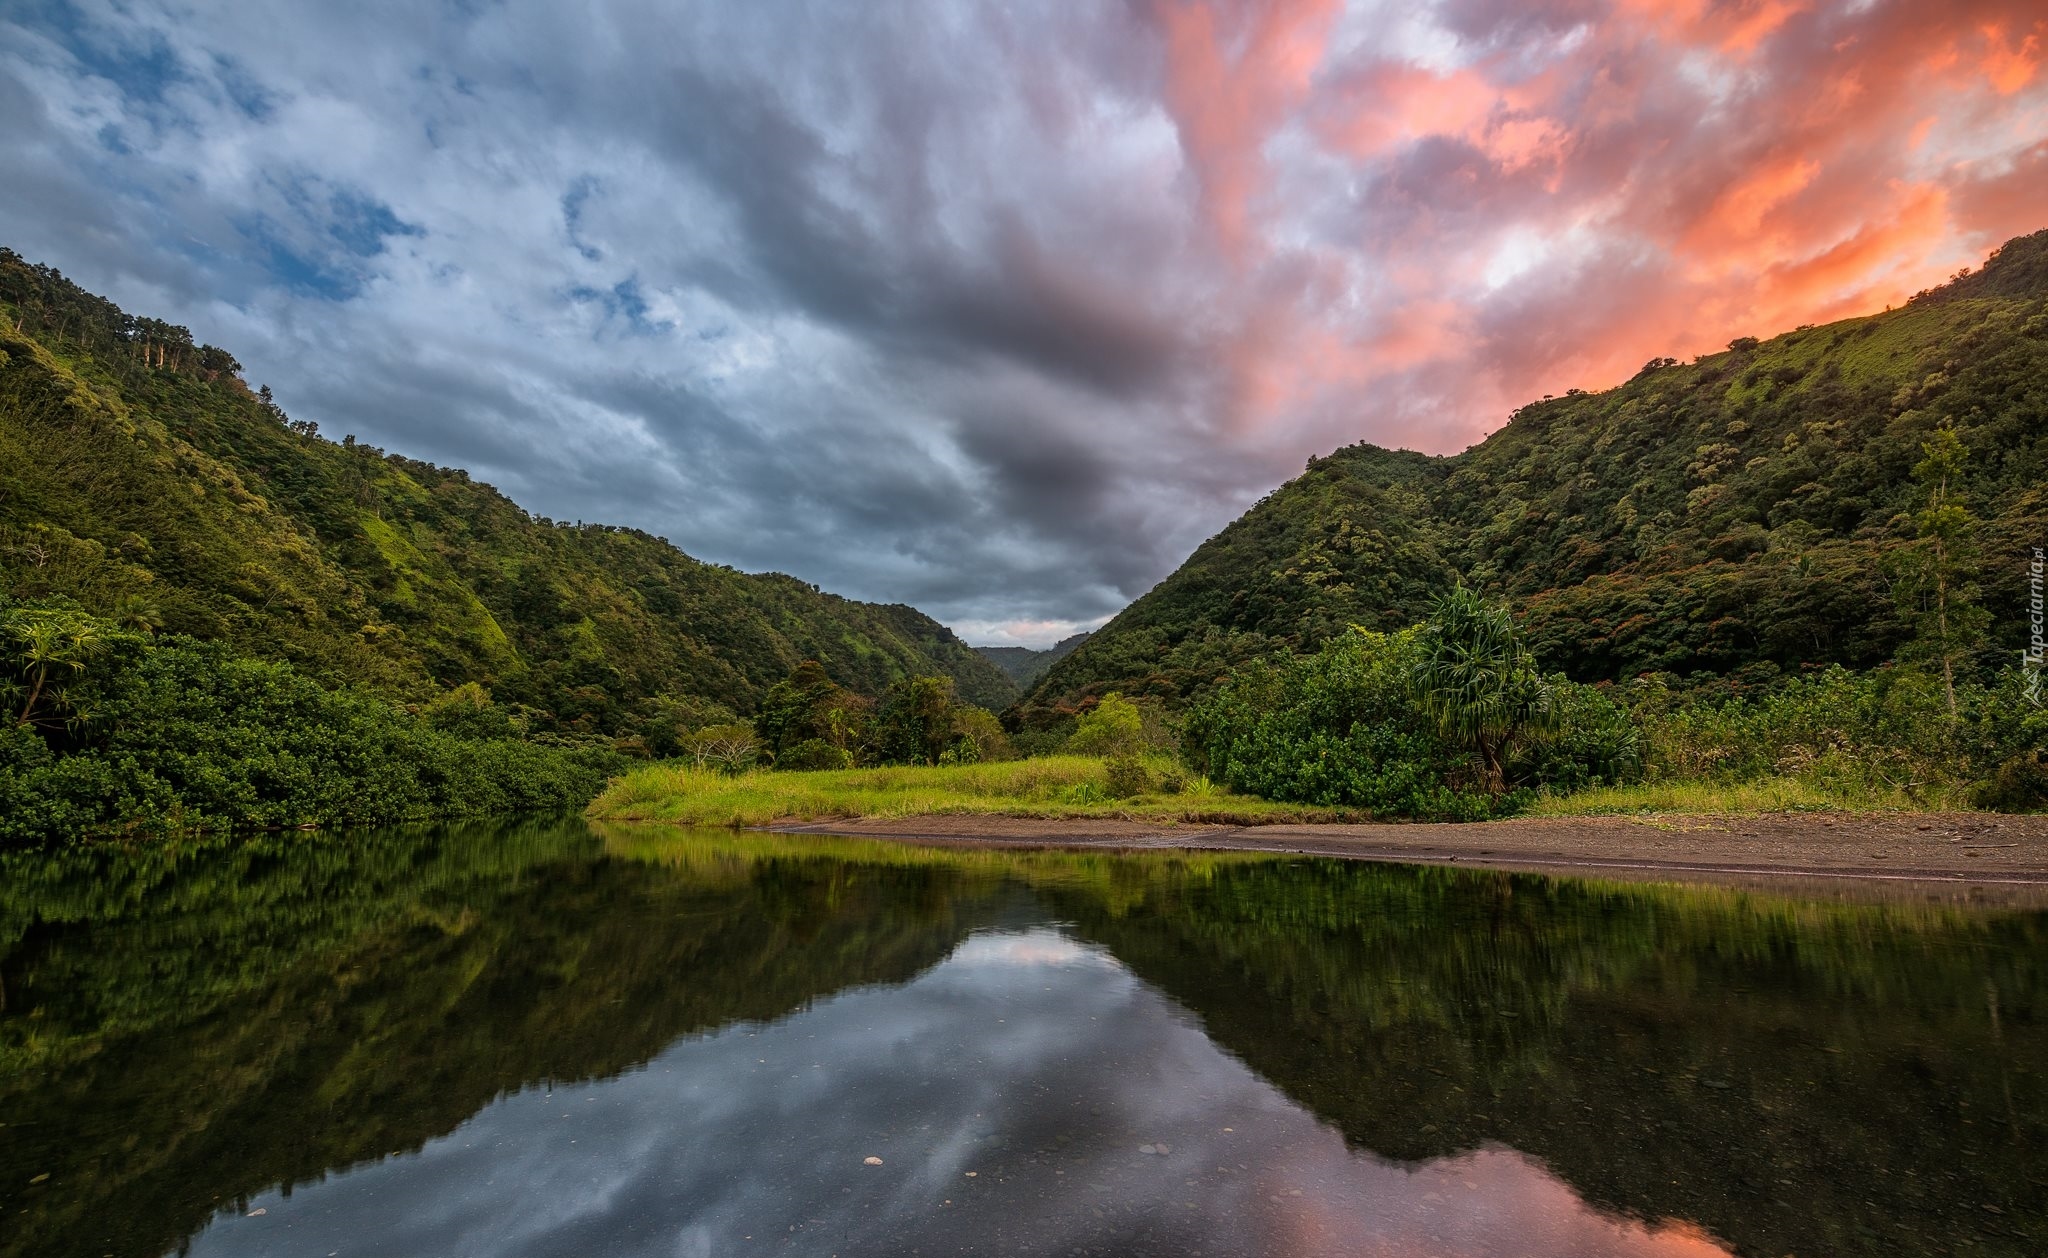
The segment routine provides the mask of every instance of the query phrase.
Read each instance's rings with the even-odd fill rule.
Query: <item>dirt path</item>
[[[1243,827],[1152,824],[1111,819],[1044,820],[990,816],[940,816],[777,824],[777,832],[846,834],[946,844],[1244,850],[1303,853],[1356,859],[1447,864],[1606,877],[1808,887],[1847,884],[1883,894],[2048,903],[2048,815],[1803,813],[1746,815],[1529,818],[1470,824],[1298,825]]]

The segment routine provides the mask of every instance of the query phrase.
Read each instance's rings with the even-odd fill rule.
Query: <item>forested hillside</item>
[[[995,664],[1019,687],[1028,687],[1059,661],[1067,657],[1092,635],[1085,631],[1060,640],[1051,647],[1037,650],[1020,647],[976,647],[977,651]]]
[[[654,735],[722,707],[742,714],[804,658],[817,658],[842,685],[873,695],[907,674],[947,674],[965,701],[1001,708],[1017,691],[999,669],[912,607],[855,603],[781,574],[751,575],[695,561],[661,539],[631,529],[539,519],[462,471],[418,462],[347,439],[335,444],[244,384],[233,356],[168,323],[130,316],[51,271],[0,250],[0,593],[18,599],[74,598],[89,611],[156,629],[224,642],[241,654],[287,661],[330,684],[357,683],[405,700],[475,680],[503,704],[523,705],[535,730],[621,736]]]
[[[1350,624],[1389,630],[1421,621],[1435,595],[1461,580],[1513,603],[1543,664],[1582,680],[1749,669],[1767,675],[1830,662],[1865,668],[1893,658],[1912,636],[1929,586],[1910,571],[1927,553],[1931,486],[1923,446],[1945,427],[1961,441],[1962,468],[1937,491],[1968,515],[1943,556],[1965,607],[1984,626],[1967,668],[2007,661],[2025,642],[2029,549],[2048,540],[2048,230],[2011,241],[1982,267],[1893,311],[1760,340],[1745,338],[1687,365],[1660,358],[1620,388],[1532,402],[1484,442],[1454,457],[1432,457],[1360,444],[1319,459],[1197,550],[1182,567],[1049,671],[1022,705],[1028,721],[1112,689],[1178,700],[1206,687],[1231,666],[1269,651],[1309,649]]]

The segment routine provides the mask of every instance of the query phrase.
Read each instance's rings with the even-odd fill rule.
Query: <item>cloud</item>
[[[1359,438],[1446,452],[1477,440],[1532,396],[1617,383],[1649,359],[1895,303],[2038,222],[2048,198],[2048,25],[2027,0],[1516,0],[1272,0],[1108,0],[943,10],[796,2],[735,6],[372,3],[254,19],[237,3],[76,0],[0,18],[1,242],[233,350],[296,417],[491,478],[536,512],[647,527],[706,560],[785,570],[857,597],[907,602],[998,635],[1097,622],[1167,573],[1197,543],[1316,453]]]
[[[307,1253],[704,1255],[781,1246],[850,1256],[965,1251],[1282,1254],[1297,1255],[1516,1253],[1538,1258],[1709,1258],[1729,1251],[1692,1225],[1670,1219],[1648,1223],[1597,1210],[1539,1162],[1501,1145],[1409,1165],[1349,1147],[1341,1134],[1215,1045],[1182,1008],[1133,976],[1111,955],[1042,924],[969,936],[947,959],[907,984],[845,990],[773,1024],[735,1024],[675,1041],[646,1063],[610,1079],[529,1086],[501,1097],[424,1146],[269,1189],[217,1216],[188,1243],[199,1258],[277,1253],[284,1234]]]

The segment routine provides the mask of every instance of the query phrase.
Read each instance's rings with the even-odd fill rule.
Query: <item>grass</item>
[[[1230,792],[1198,777],[1171,794],[1161,789],[1127,798],[1111,798],[1102,759],[1080,756],[1053,756],[965,766],[910,766],[804,772],[753,771],[735,776],[679,764],[650,765],[614,778],[585,812],[592,820],[758,828],[782,820],[810,821],[971,814],[1048,818],[1116,818],[1157,823],[1250,825],[1371,821],[1366,812],[1280,803]],[[1967,805],[1951,791],[1911,794],[1894,786],[1808,775],[1732,783],[1691,779],[1648,782],[1538,798],[1524,815],[1558,817],[1624,814],[1705,814],[1789,812],[1912,812],[1961,809]],[[1162,757],[1147,763],[1155,785],[1167,778],[1174,762]]]
[[[1227,792],[1203,779],[1189,780],[1178,793],[1153,792],[1120,799],[1110,797],[1103,760],[1081,756],[1054,756],[965,766],[913,766],[801,772],[753,771],[737,775],[673,764],[647,766],[614,779],[585,812],[590,819],[726,826],[760,826],[779,820],[886,818],[941,814],[989,814],[1046,818],[1113,817],[1164,823],[1253,824],[1366,820],[1361,813],[1284,804]],[[1155,783],[1166,777],[1172,762],[1162,759],[1147,764]]]
[[[1562,796],[1545,796],[1532,805],[1526,815],[1559,817],[1638,813],[1747,813],[1829,811],[1866,812],[1915,812],[1965,809],[1965,802],[1947,790],[1916,797],[1899,788],[1839,782],[1800,776],[1776,776],[1748,782],[1722,782],[1695,780],[1658,781],[1591,789]]]

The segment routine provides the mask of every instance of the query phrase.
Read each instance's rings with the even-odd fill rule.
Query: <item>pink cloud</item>
[[[1335,432],[1347,410],[1352,435],[1446,449],[1502,419],[1501,402],[1620,382],[1652,356],[1706,352],[1731,338],[1880,309],[1940,280],[2009,235],[2048,224],[2048,85],[2041,70],[2048,28],[2032,0],[1885,3],[1854,11],[1796,0],[1616,0],[1604,5],[1463,4],[1421,57],[1395,55],[1383,40],[1347,40],[1327,3],[1247,5],[1188,1],[1160,4],[1166,106],[1212,226],[1246,289],[1218,358],[1232,430],[1248,436]]]

